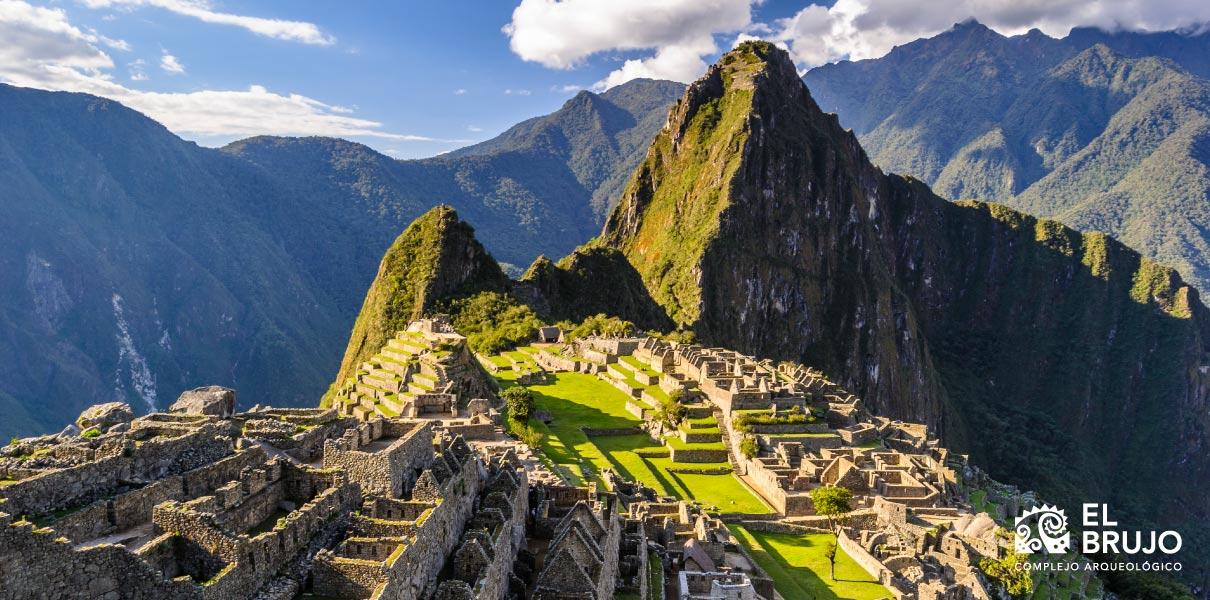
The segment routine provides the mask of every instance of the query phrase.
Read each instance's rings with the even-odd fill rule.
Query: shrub
[[[545,437],[545,435],[530,425],[516,422],[513,432],[517,439],[534,449],[539,449]]]
[[[683,344],[692,344],[696,342],[696,334],[691,330],[680,329],[669,333],[658,336],[667,341]]]
[[[747,458],[752,459],[758,454],[759,448],[758,444],[754,436],[746,435],[741,439],[740,446],[740,453]]]
[[[96,427],[85,430],[81,435],[81,437],[90,439],[98,437],[101,435],[101,431]]]
[[[523,423],[528,421],[533,411],[534,404],[534,400],[532,391],[526,387],[517,385],[508,388],[501,393],[501,397],[504,402],[506,414],[511,418]]]
[[[979,561],[978,566],[988,577],[995,580],[1004,588],[1007,593],[1015,598],[1022,598],[1029,597],[1035,591],[1030,569],[1024,568],[1023,563],[1027,561],[1027,557],[1010,550],[1002,559],[985,558]]]

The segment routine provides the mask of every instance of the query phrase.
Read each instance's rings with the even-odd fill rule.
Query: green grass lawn
[[[624,478],[644,483],[662,494],[700,502],[724,512],[768,513],[772,510],[742,484],[734,474],[706,475],[670,472],[670,468],[697,468],[727,466],[727,464],[674,464],[668,457],[645,457],[638,454],[638,449],[659,450],[664,449],[645,434],[588,437],[580,428],[611,429],[638,427],[641,421],[624,409],[628,396],[593,375],[560,372],[553,374],[552,383],[530,386],[535,395],[535,409],[549,411],[554,421],[548,426],[537,420],[530,421],[533,427],[546,434],[542,449],[551,461],[576,478],[598,480],[601,469],[610,468]],[[503,386],[512,385],[506,377],[500,377]]]
[[[730,529],[762,568],[773,578],[776,589],[785,600],[819,600],[834,599],[857,600],[874,600],[893,597],[888,589],[882,586],[842,550],[838,550],[836,560],[836,581],[829,578],[829,562],[825,554],[827,546],[833,539],[831,534],[780,534],[752,531],[738,525],[731,525]]]

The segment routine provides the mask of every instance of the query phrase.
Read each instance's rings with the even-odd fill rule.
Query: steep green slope
[[[363,361],[376,353],[399,331],[405,330],[409,322],[420,317],[438,301],[450,296],[471,294],[483,291],[506,291],[509,283],[499,266],[475,238],[473,228],[459,219],[453,208],[443,205],[430,210],[410,224],[398,237],[383,257],[377,274],[370,286],[353,327],[345,354],[335,381],[341,382],[351,375]]]
[[[853,127],[875,163],[886,169],[918,176],[944,197],[992,200],[1059,220],[1080,230],[1103,230],[1152,257],[1174,266],[1199,287],[1210,286],[1209,221],[1204,205],[1210,191],[1204,136],[1210,118],[1207,75],[1210,35],[1117,33],[1080,28],[1061,40],[1036,32],[1008,38],[970,21],[936,37],[907,44],[878,59],[829,65],[812,70],[804,78],[823,108],[839,112],[842,122]]]
[[[1206,511],[1200,493],[1210,481],[1210,463],[1204,451],[1210,419],[1203,364],[1207,348],[1207,310],[1179,276],[1102,234],[1085,234],[993,204],[946,202],[918,181],[884,174],[870,163],[854,136],[816,106],[782,50],[753,42],[733,50],[685,93],[608,221],[601,243],[624,252],[652,296],[678,324],[692,328],[701,340],[776,359],[796,359],[815,365],[865,398],[875,412],[930,422],[951,446],[967,451],[994,474],[1070,506],[1091,501],[1109,502],[1135,523],[1156,519],[1194,534]]]

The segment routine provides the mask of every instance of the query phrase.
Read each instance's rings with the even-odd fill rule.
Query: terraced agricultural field
[[[667,450],[643,433],[590,437],[580,428],[599,429],[617,429],[636,428],[642,423],[625,409],[627,395],[593,375],[561,372],[552,374],[551,384],[529,386],[536,396],[535,410],[549,412],[553,420],[548,426],[533,418],[530,424],[546,435],[542,449],[555,465],[575,483],[586,480],[600,481],[601,469],[610,468],[625,478],[644,483],[663,494],[696,501],[721,512],[770,513],[770,509],[731,473],[713,474],[718,471],[731,469],[728,463],[672,463]],[[506,376],[500,378],[503,386],[513,385]]]

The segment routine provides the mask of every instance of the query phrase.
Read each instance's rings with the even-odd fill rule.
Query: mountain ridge
[[[1204,206],[1210,195],[1210,157],[1205,124],[1209,119],[1210,34],[1104,32],[1082,28],[1059,40],[1036,32],[1007,38],[977,23],[966,23],[937,36],[897,47],[883,58],[824,66],[809,71],[804,78],[825,109],[839,113],[842,123],[853,128],[875,163],[886,169],[919,177],[944,197],[996,201],[1085,230],[1103,230],[1152,257],[1176,267],[1198,288],[1210,287],[1209,216]]]

